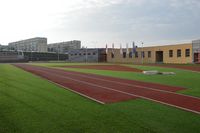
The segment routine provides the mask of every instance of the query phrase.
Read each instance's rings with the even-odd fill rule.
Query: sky
[[[113,42],[117,48],[121,44],[125,47],[127,42],[130,46],[133,41],[140,47],[142,41],[145,46],[170,44],[186,42],[190,42],[194,39],[200,39],[200,0],[0,0],[0,44],[6,45],[11,42],[34,37],[48,37],[48,43],[76,40],[81,40],[83,46],[98,48],[96,47],[105,47],[106,43],[110,48]]]

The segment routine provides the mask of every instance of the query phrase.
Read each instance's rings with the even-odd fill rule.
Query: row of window
[[[74,54],[69,54],[72,56],[77,56],[77,55],[81,56],[82,55],[86,55],[86,53],[78,53],[80,54],[76,53]],[[95,51],[94,53],[87,53],[87,55],[96,55]]]
[[[147,53],[147,57],[150,58],[151,58],[151,51],[148,51]],[[129,52],[128,56],[129,54],[129,58],[132,58],[133,57],[133,53],[131,52]],[[127,53],[125,52],[123,52],[123,58],[126,58],[127,57]],[[143,52],[145,51],[141,52],[141,55],[144,59],[145,55],[145,52]],[[137,57],[138,59],[138,52],[136,52],[134,54],[136,59]],[[111,54],[111,58],[114,58],[114,54],[112,52]]]
[[[190,57],[190,49],[185,49],[185,57]],[[177,57],[181,57],[182,56],[182,52],[181,49],[177,49]],[[173,50],[169,50],[169,57],[173,57]]]
[[[190,49],[185,49],[185,57],[190,57]],[[182,52],[181,49],[177,49],[177,57],[181,57],[182,56]],[[169,50],[169,56],[170,58],[173,57],[174,51],[173,50]],[[147,51],[147,57],[150,58],[151,58],[152,55],[151,54],[152,52],[151,51]],[[141,53],[141,57],[145,58],[145,53],[143,50]],[[125,52],[123,52],[123,58],[126,58],[127,57],[127,53]],[[132,52],[129,52],[128,56],[129,54],[129,58],[132,58],[133,56]],[[136,59],[137,57],[138,59],[138,52],[136,52],[134,54]],[[111,54],[111,58],[114,58],[114,54],[112,52]]]

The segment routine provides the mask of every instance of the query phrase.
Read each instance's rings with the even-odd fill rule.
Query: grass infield
[[[3,65],[1,63],[0,68],[0,132],[3,133],[15,132],[19,133],[32,132],[47,132],[51,133],[64,132],[109,132],[132,132],[145,133],[149,132],[156,133],[173,133],[180,132],[184,133],[193,132],[200,132],[200,117],[199,115],[149,101],[140,99],[124,102],[106,105],[102,105],[80,96],[67,90],[61,88],[47,81],[13,66],[7,64]],[[162,75],[150,76],[144,76],[137,73],[105,71],[100,70],[74,69],[69,69],[71,70],[104,75],[131,79],[144,80],[150,82],[157,82],[165,84],[180,85],[191,88],[181,92],[186,94],[200,96],[200,92],[199,83],[194,81],[199,81],[200,74],[182,70],[172,69],[177,72],[176,78],[171,76],[159,77]],[[132,67],[138,67],[142,69],[153,69],[145,66],[131,66]],[[45,66],[60,66],[56,64],[39,64]],[[164,71],[170,69],[162,68],[158,68]],[[186,74],[189,77],[182,76]],[[66,65],[64,63],[60,65]]]

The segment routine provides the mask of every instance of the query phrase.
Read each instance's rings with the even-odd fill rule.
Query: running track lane
[[[101,76],[90,74],[86,74],[75,72],[60,70],[49,68],[19,64],[15,64],[15,66],[19,67],[25,70],[33,73],[47,79],[60,85],[71,89],[76,92],[101,103],[109,103],[138,98],[141,98],[157,102],[189,111],[200,114],[200,99],[195,97],[183,95],[184,94],[178,94],[174,93],[175,90],[182,89],[179,87],[168,87],[170,86],[164,87],[163,85],[147,83],[143,82],[144,84],[141,82],[129,80]]]
[[[64,66],[62,67],[69,68],[75,68],[88,69],[103,70],[120,71],[135,72],[142,72],[142,70],[136,68],[126,67],[128,66],[114,65],[70,65],[68,66]]]

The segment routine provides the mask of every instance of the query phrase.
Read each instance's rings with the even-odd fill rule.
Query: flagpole
[[[86,64],[87,62],[87,45],[86,47]]]
[[[143,58],[144,58],[144,54],[143,45],[143,41],[142,43],[142,65],[144,63]]]
[[[108,47],[106,43],[106,56],[108,53]]]
[[[106,42],[106,51],[105,49],[106,56],[105,54],[106,58],[106,62],[107,62],[108,54],[108,46]]]
[[[133,40],[132,49],[132,58],[134,56],[135,52],[135,42]]]
[[[112,43],[112,62],[115,62],[113,61],[115,57],[114,56],[114,43]],[[113,59],[113,57],[114,57],[114,58]]]
[[[133,58],[136,50],[135,49],[135,42],[133,40],[132,47],[132,58]],[[135,60],[135,59],[134,58],[134,60]],[[133,62],[134,64],[134,61]]]
[[[128,43],[126,43],[126,54],[129,55],[129,52]]]
[[[120,42],[120,62],[122,63],[123,62],[122,53],[123,53],[122,50],[122,44]]]

